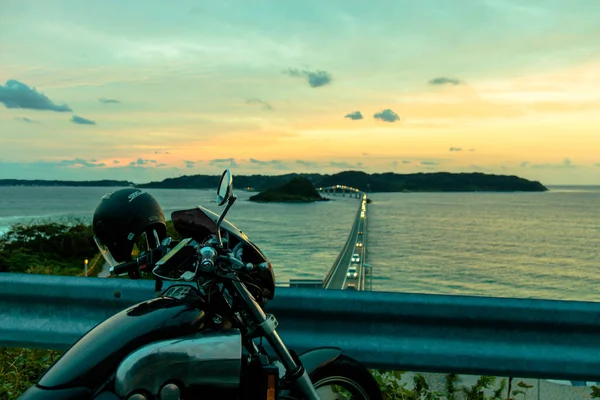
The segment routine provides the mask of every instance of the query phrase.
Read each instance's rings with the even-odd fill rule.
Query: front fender
[[[315,370],[334,361],[341,355],[342,351],[340,348],[332,347],[321,347],[306,351],[298,356],[304,368],[309,375]]]

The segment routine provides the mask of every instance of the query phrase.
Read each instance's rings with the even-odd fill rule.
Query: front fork
[[[296,362],[281,339],[276,331],[278,323],[276,319],[271,315],[267,316],[243,283],[234,279],[232,282],[236,290],[241,296],[258,326],[263,332],[264,336],[279,358],[287,372],[286,377],[295,384],[298,390],[305,396],[306,400],[321,400],[307,372],[304,368],[300,361]]]

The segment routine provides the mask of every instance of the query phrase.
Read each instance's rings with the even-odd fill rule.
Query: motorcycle
[[[265,254],[225,217],[237,198],[233,195],[231,172],[224,170],[217,191],[217,205],[226,208],[218,215],[203,207],[172,212],[174,228],[185,238],[177,243],[170,237],[160,240],[155,230],[153,245],[134,260],[114,266],[110,270],[112,276],[128,275],[134,278],[150,272],[156,280],[156,289],[161,295],[123,310],[94,327],[68,349],[19,399],[95,400],[264,399],[310,400],[345,399],[382,400],[382,394],[376,381],[365,366],[342,353],[341,349],[328,347],[313,349],[299,355],[287,348],[277,332],[278,322],[274,316],[263,311],[264,304],[274,296],[275,282],[273,269]],[[175,282],[162,292],[163,281]],[[270,344],[271,353],[262,344],[263,338]]]

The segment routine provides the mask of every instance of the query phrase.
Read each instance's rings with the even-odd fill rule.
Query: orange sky
[[[405,1],[393,6],[370,2],[350,10],[337,0],[325,5],[313,1],[251,6],[239,0],[233,10],[221,4],[194,6],[195,1],[172,5],[152,0],[141,4],[110,1],[100,9],[77,2],[49,0],[33,9],[23,2],[8,0],[0,18],[0,45],[3,55],[0,120],[0,178],[160,180],[174,175],[217,172],[229,166],[235,174],[301,172],[331,173],[355,168],[370,172],[473,171],[514,174],[549,184],[600,184],[600,54],[596,49],[600,39],[600,3],[533,2],[527,6],[508,0],[467,1],[449,8]],[[26,21],[31,27],[25,36],[14,29]],[[344,117],[360,110],[361,120]]]

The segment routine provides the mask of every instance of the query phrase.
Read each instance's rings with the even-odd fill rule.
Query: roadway
[[[326,278],[323,288],[328,289],[346,289],[349,285],[354,287],[358,290],[364,290],[364,272],[363,268],[364,256],[366,253],[366,243],[363,243],[363,235],[365,234],[366,222],[366,207],[367,197],[363,194],[352,228],[345,246],[342,250],[342,253],[330,272],[328,279]],[[348,278],[348,270],[351,266],[356,267],[358,274],[358,278]],[[352,263],[352,258],[353,254],[358,254],[360,258],[359,263]]]

